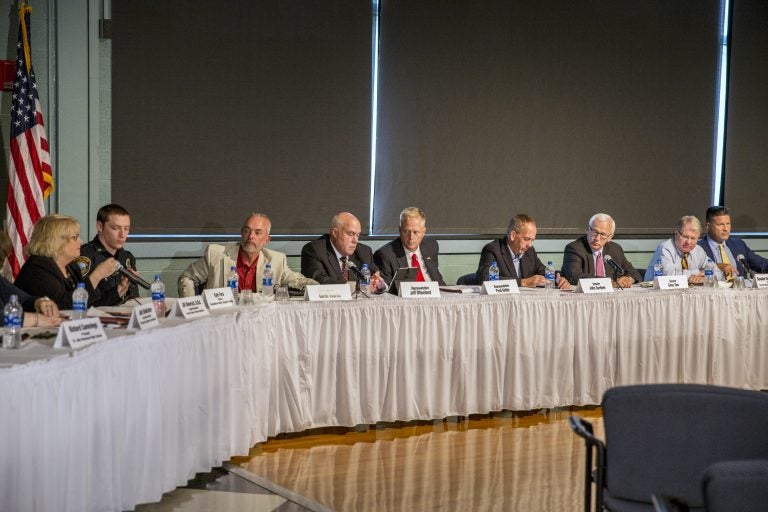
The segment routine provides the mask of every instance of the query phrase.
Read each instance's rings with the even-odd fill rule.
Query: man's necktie
[[[600,278],[605,277],[605,272],[602,253],[601,251],[597,253],[595,267],[596,265],[595,273],[596,277]]]
[[[417,269],[417,273],[416,280],[418,282],[423,282],[425,281],[416,253],[412,254],[411,262],[411,266]]]
[[[682,263],[681,263],[683,271],[688,269],[688,264],[687,260],[689,253],[683,253],[682,258]]]
[[[348,281],[349,279],[349,270],[347,262],[348,259],[347,256],[341,256],[340,259],[342,266],[341,265],[342,270],[342,274],[344,281]]]
[[[721,258],[721,262],[724,264],[729,264],[731,263],[729,259],[725,250],[724,243],[723,245],[722,243],[718,245]]]
[[[725,248],[724,243],[718,245],[722,263],[730,265],[731,263],[727,255]],[[734,277],[734,272],[726,276],[726,281],[733,281]]]

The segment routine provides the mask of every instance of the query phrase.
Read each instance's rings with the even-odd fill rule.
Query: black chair
[[[755,391],[691,384],[659,384],[611,388],[604,394],[602,404],[606,443],[594,437],[591,423],[575,416],[570,417],[571,428],[586,442],[586,481],[584,511],[591,511],[591,484],[595,483],[594,507],[596,511],[605,510],[623,512],[653,512],[652,495],[673,496],[689,506],[690,510],[704,510],[704,496],[701,484],[705,470],[716,462],[744,459],[768,459],[768,394]]]
[[[736,460],[716,463],[708,467],[702,481],[705,506],[706,512],[724,512],[728,511],[749,512],[760,512],[768,510],[768,460]],[[768,435],[765,431],[762,436]]]
[[[480,284],[478,281],[476,273],[472,273],[470,274],[466,274],[459,277],[457,281],[457,285],[471,286]]]

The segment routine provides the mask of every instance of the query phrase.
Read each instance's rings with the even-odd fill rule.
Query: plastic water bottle
[[[273,272],[270,263],[266,263],[265,268],[263,273],[262,284],[262,294],[265,296],[273,296],[274,294]]]
[[[151,284],[151,295],[156,314],[159,319],[165,318],[166,311],[165,292],[165,287],[163,282],[162,282],[160,274],[156,274],[154,280]]]
[[[704,269],[704,287],[713,288],[718,287],[714,272],[715,266],[714,262],[708,257]]]
[[[545,288],[548,290],[554,290],[557,288],[556,281],[556,272],[552,261],[548,261],[545,270],[545,280],[546,278]]]
[[[489,275],[488,280],[491,281],[498,281],[499,279],[499,269],[496,261],[493,261],[490,266],[489,271]]]
[[[361,292],[368,294],[370,290],[370,285],[371,273],[369,268],[367,264],[362,264],[361,270],[361,274],[359,283]]]
[[[227,286],[231,289],[233,297],[236,303],[238,301],[239,291],[239,278],[236,266],[231,266],[229,274],[227,278]]]
[[[79,282],[75,290],[72,295],[72,310],[71,319],[74,320],[85,318],[86,316],[88,305],[88,291],[86,290],[84,282]]]
[[[653,267],[654,275],[654,277],[664,276],[663,270],[663,266],[660,258],[657,258],[657,259]]]
[[[5,326],[2,337],[2,348],[9,349],[19,348],[21,340],[22,308],[18,300],[17,295],[13,294],[4,309],[4,324]]]

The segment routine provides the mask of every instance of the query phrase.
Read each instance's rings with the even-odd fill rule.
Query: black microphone
[[[743,254],[738,254],[736,259],[739,262],[743,265],[746,270],[748,274],[747,278],[752,272],[752,271]]]
[[[353,273],[357,276],[358,280],[364,280],[364,275],[363,277],[362,273],[359,268],[355,265],[353,261],[349,260],[348,263],[348,268],[353,271]]]
[[[613,258],[609,255],[605,255],[603,259],[606,262],[613,268],[614,272],[618,274],[617,278],[625,274],[625,273],[621,266],[613,260]]]
[[[146,289],[150,289],[151,285],[139,276],[126,269],[119,261],[116,261],[117,269],[116,273],[122,276],[127,278],[131,283],[136,284]]]

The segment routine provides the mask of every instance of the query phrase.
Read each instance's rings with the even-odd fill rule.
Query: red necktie
[[[349,270],[347,262],[347,257],[343,255],[340,259],[342,263],[342,274],[344,281],[348,281],[349,279]]]
[[[425,281],[424,276],[420,267],[417,255],[414,252],[412,255],[411,262],[411,266],[417,269],[417,273],[416,280],[418,282],[423,282]]]

